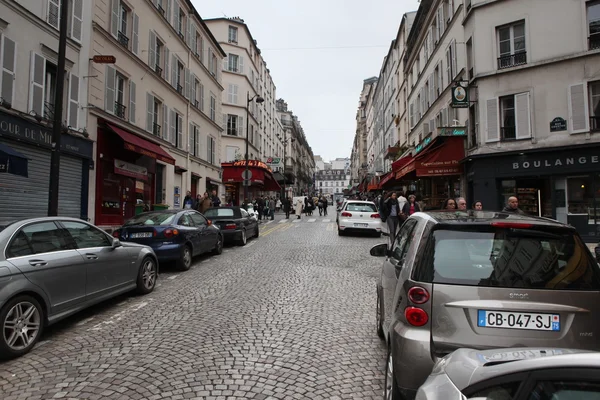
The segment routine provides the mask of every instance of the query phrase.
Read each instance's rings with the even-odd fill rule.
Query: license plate
[[[535,313],[509,312],[501,311],[478,310],[478,327],[517,329],[545,331],[560,331],[560,316],[557,314]]]
[[[354,223],[354,227],[368,227],[368,224],[362,223]]]
[[[152,233],[150,232],[143,232],[141,233],[132,233],[131,236],[132,239],[139,238],[148,238],[152,237]]]

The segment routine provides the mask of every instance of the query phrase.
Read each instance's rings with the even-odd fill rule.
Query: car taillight
[[[352,214],[347,212],[342,212],[341,215],[343,217],[352,217]]]
[[[491,226],[501,228],[525,229],[532,228],[533,224],[528,223],[510,222],[493,222],[492,221]]]
[[[411,302],[415,304],[423,304],[427,302],[430,298],[428,291],[424,288],[416,286],[409,289],[408,293],[408,297]]]
[[[224,227],[224,229],[229,230],[235,230],[237,226],[235,225],[237,224],[226,224]]]
[[[179,232],[177,229],[173,229],[169,228],[164,231],[164,235],[166,238],[170,238],[174,236],[177,236]]]
[[[120,230],[116,230],[112,232],[112,236],[115,238],[120,238]]]
[[[378,213],[374,214],[370,214],[372,215],[369,217],[374,218],[380,218],[380,214]]]
[[[420,327],[428,323],[428,317],[427,313],[423,310],[419,308],[415,307],[407,307],[404,312],[405,317],[408,323],[414,326]]]

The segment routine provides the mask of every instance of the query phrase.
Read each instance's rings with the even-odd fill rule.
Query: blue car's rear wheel
[[[186,271],[190,269],[192,264],[192,251],[190,246],[189,245],[185,245],[182,250],[180,258],[178,262],[178,268],[181,270]]]

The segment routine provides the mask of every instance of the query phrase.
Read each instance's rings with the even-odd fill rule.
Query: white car
[[[375,203],[370,201],[350,200],[346,200],[343,204],[338,213],[337,225],[338,229],[338,234],[341,236],[349,232],[370,232],[380,236],[382,231],[382,222]]]

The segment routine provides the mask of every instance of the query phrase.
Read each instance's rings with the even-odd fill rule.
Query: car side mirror
[[[112,248],[114,249],[122,246],[122,245],[119,239],[115,238],[113,238],[112,244]]]
[[[373,246],[370,250],[370,255],[376,257],[381,257],[388,256],[388,252],[387,243],[384,243]]]

